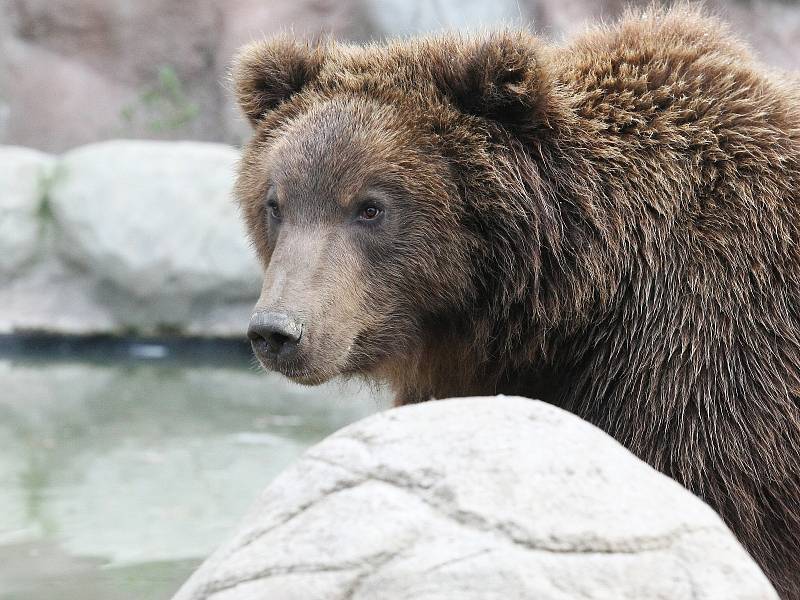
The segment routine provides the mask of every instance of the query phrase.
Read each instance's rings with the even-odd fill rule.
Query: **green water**
[[[304,449],[335,430],[385,406],[372,390],[336,385],[310,389],[246,368],[122,361],[113,363],[4,360],[0,360],[0,600],[168,600],[191,571],[230,533],[266,484]]]

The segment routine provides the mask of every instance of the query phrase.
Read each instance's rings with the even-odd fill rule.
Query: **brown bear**
[[[251,238],[265,270],[263,290],[248,333],[261,364],[304,384],[316,384],[342,374],[390,384],[400,405],[440,397],[507,393],[539,398],[570,410],[605,430],[639,456],[713,505],[786,598],[800,599],[800,85],[767,70],[716,20],[687,7],[630,14],[615,26],[595,28],[564,46],[552,46],[525,32],[508,30],[478,35],[449,34],[363,46],[326,42],[310,45],[282,37],[248,45],[239,56],[232,75],[239,103],[255,129],[245,150],[236,187]]]

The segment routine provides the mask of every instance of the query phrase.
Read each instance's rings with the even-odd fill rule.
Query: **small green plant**
[[[127,105],[121,110],[120,117],[129,129],[139,123],[143,123],[147,130],[153,133],[159,133],[181,129],[197,117],[199,110],[198,106],[190,100],[179,77],[173,67],[166,65],[158,68],[155,82],[140,93],[135,102]]]
[[[51,192],[56,183],[64,177],[66,173],[64,166],[58,162],[53,168],[42,171],[38,178],[37,182],[38,194],[38,203],[36,212],[42,232],[47,225],[52,222],[54,218],[51,199]]]

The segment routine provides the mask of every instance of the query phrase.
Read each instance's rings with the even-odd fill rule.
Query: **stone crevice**
[[[451,509],[423,494],[428,489],[407,484],[411,479],[407,477],[378,476],[373,473],[366,473],[350,469],[340,464],[320,456],[308,455],[303,459],[317,461],[345,470],[349,470],[354,476],[362,478],[349,487],[355,487],[367,481],[376,481],[391,485],[414,496],[431,508],[438,514],[451,520],[462,526],[489,533],[499,534],[509,542],[529,550],[562,554],[637,554],[647,552],[657,552],[667,550],[681,538],[707,532],[715,532],[721,529],[717,526],[697,527],[691,528],[685,527],[671,531],[661,536],[631,540],[628,544],[617,546],[610,544],[605,547],[592,546],[583,548],[551,544],[543,540],[523,539],[510,530],[510,526],[502,523],[492,523],[479,514],[459,508]]]

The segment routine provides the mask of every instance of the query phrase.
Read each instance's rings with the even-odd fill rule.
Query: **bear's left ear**
[[[244,47],[236,57],[230,74],[239,106],[254,126],[269,112],[298,92],[317,76],[324,60],[323,50],[320,46],[312,47],[309,43],[300,42],[287,36],[279,36],[268,40],[255,42]]]
[[[540,43],[531,35],[524,32],[504,31],[491,34],[478,39],[455,39],[449,49],[453,52],[448,56],[442,56],[439,68],[434,70],[436,84],[444,95],[462,112],[495,120],[510,126],[535,126],[545,119],[551,85],[542,64]]]

